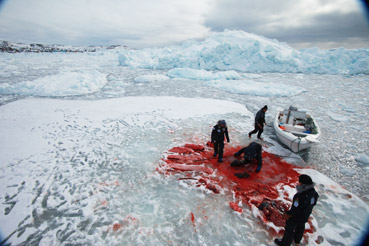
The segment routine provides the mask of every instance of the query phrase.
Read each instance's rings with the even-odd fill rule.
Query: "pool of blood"
[[[193,144],[186,144],[183,146],[175,147],[167,151],[158,166],[157,170],[166,175],[171,175],[182,174],[177,176],[179,180],[189,180],[198,187],[204,187],[215,194],[230,191],[234,193],[235,200],[229,202],[230,208],[237,212],[241,213],[245,211],[240,204],[245,204],[250,208],[254,206],[260,209],[260,218],[265,225],[271,222],[278,227],[284,227],[286,219],[282,214],[289,209],[289,205],[282,202],[280,192],[277,190],[286,185],[295,187],[298,182],[299,173],[294,169],[298,168],[292,164],[288,163],[279,157],[271,153],[264,151],[262,152],[263,164],[260,172],[256,174],[257,162],[255,161],[242,166],[233,167],[229,164],[235,160],[241,160],[243,157],[234,157],[234,153],[245,146],[226,146],[224,150],[224,157],[222,163],[218,162],[218,158],[213,156],[213,148],[211,142],[205,145]],[[250,176],[247,178],[238,178],[233,174],[247,172]],[[282,194],[284,200],[290,200],[288,194]],[[314,229],[310,221],[309,222],[311,230],[306,231],[311,233]],[[276,232],[273,227],[269,227],[272,231]],[[192,222],[195,220],[191,217]]]

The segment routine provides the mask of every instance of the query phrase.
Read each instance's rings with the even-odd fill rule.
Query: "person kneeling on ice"
[[[256,172],[260,172],[260,171],[262,167],[262,147],[259,143],[253,142],[247,146],[241,149],[234,154],[235,157],[241,156],[242,152],[244,155],[244,160],[239,161],[235,161],[231,163],[231,166],[240,166],[249,163],[253,160],[256,159],[258,164],[256,171]],[[246,178],[250,175],[246,172],[243,173],[235,173],[235,177],[236,176],[240,178]]]
[[[223,158],[224,140],[226,136],[227,142],[230,142],[226,122],[225,120],[219,120],[215,126],[213,127],[211,135],[211,141],[214,145],[214,155],[212,156],[216,157],[218,154],[218,162],[223,162]]]
[[[305,228],[305,224],[308,220],[312,212],[313,207],[316,205],[319,196],[314,188],[314,184],[310,176],[303,174],[299,176],[299,184],[296,188],[298,192],[294,195],[291,209],[285,213],[286,218],[287,218],[284,235],[282,239],[275,239],[274,241],[276,245],[283,246],[290,246],[293,240],[297,246],[301,242]]]

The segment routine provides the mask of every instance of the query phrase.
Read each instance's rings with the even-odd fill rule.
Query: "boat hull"
[[[280,112],[278,112],[275,118],[273,125],[274,130],[277,137],[279,141],[285,145],[292,151],[296,153],[302,150],[307,149],[319,141],[321,135],[319,126],[316,123],[314,119],[314,122],[317,127],[318,134],[301,134],[299,137],[294,134],[281,128],[279,122],[279,116]]]

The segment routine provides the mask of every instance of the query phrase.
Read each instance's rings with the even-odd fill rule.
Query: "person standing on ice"
[[[243,154],[244,160],[240,161],[235,161],[231,163],[231,166],[240,166],[249,163],[256,158],[258,165],[256,170],[257,174],[261,170],[262,166],[262,147],[259,143],[253,142],[247,146],[241,149],[233,155],[237,157]],[[250,175],[246,172],[242,173],[235,173],[234,175],[238,177],[239,178],[248,178]]]
[[[219,120],[215,126],[213,127],[211,135],[211,141],[214,145],[214,152],[213,156],[216,157],[218,154],[218,162],[223,162],[223,157],[224,141],[226,137],[228,143],[229,141],[230,143],[226,121],[224,120]]]
[[[290,246],[293,240],[297,246],[301,242],[305,228],[305,224],[308,220],[312,212],[313,207],[316,205],[319,196],[314,188],[314,184],[310,176],[303,174],[299,176],[299,185],[296,187],[297,191],[293,198],[292,205],[291,209],[285,213],[286,218],[287,218],[284,235],[282,239],[275,239],[274,241],[276,245],[283,246]]]
[[[257,138],[263,140],[261,137],[265,123],[265,114],[268,109],[267,105],[266,104],[263,108],[258,111],[255,117],[255,123],[254,130],[248,133],[250,139],[252,135],[253,134],[258,133],[257,136]]]

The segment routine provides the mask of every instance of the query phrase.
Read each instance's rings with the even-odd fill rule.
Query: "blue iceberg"
[[[212,36],[201,42],[191,40],[183,43],[182,45],[159,48],[155,48],[136,50],[131,50],[125,49],[120,51],[119,58],[120,65],[140,68],[166,70],[177,68],[189,68],[201,70],[220,70],[222,71],[233,70],[241,72],[262,73],[296,73],[319,74],[343,74],[348,75],[365,74],[369,74],[369,49],[354,49],[350,50],[342,48],[326,50],[321,50],[317,48],[313,48],[297,50],[275,39],[269,39],[262,36],[234,30],[225,30],[224,32],[216,33]]]

